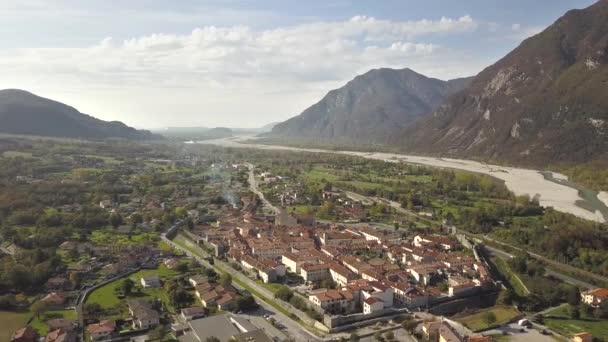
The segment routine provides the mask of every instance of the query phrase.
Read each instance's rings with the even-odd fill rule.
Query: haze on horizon
[[[139,128],[159,128],[169,126],[197,126],[258,127],[294,116],[321,98],[327,91],[340,86],[357,75],[378,67],[409,68],[428,76],[445,79],[474,75],[516,46],[524,39],[542,30],[569,9],[587,7],[594,0],[560,0],[526,1],[474,0],[462,2],[432,0],[384,1],[315,0],[304,2],[280,0],[260,1],[236,0],[183,1],[157,0],[86,0],[4,0],[0,5],[0,18],[4,25],[0,32],[0,88],[18,88],[71,105],[83,112],[105,120],[119,120]]]

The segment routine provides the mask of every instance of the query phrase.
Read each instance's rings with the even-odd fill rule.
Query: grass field
[[[598,320],[593,317],[589,317],[581,313],[581,319],[575,320],[570,318],[568,305],[566,305],[546,313],[545,318],[545,325],[551,329],[566,336],[582,332],[590,332],[594,337],[608,339],[608,320]]]
[[[28,152],[10,151],[4,151],[6,152],[2,153],[2,157],[10,158],[19,157],[30,158],[32,157],[32,153]]]
[[[52,319],[63,318],[73,319],[76,320],[77,318],[75,310],[52,310],[46,312],[39,317],[41,318],[34,317],[30,325],[35,329],[42,335],[48,334],[48,328],[45,322]]]
[[[473,331],[480,331],[485,330],[493,326],[499,326],[509,322],[521,314],[516,308],[509,306],[495,306],[490,308],[479,311],[473,314],[456,318],[455,320],[466,326]],[[493,312],[496,317],[496,322],[492,324],[488,324],[485,319],[487,312]]]
[[[0,341],[9,341],[13,333],[18,329],[23,327],[31,316],[31,314],[29,311],[23,312],[18,312],[0,311],[0,321],[1,325],[0,332]]]
[[[119,305],[122,300],[116,296],[115,289],[120,285],[124,278],[121,278],[94,291],[93,291],[87,299],[87,303],[98,303],[102,308],[107,309],[113,308]],[[158,275],[163,280],[169,279],[179,274],[180,273],[167,269],[162,263],[159,268],[154,270],[144,270],[134,273],[129,276],[136,284],[140,285],[140,278],[149,275]],[[138,298],[142,299],[149,298],[159,298],[164,302],[167,308],[172,309],[171,305],[169,304],[167,295],[162,288],[156,289],[150,289],[148,288],[143,290],[142,296],[138,297],[126,298],[129,299],[134,299]]]
[[[130,238],[127,234],[121,234],[112,228],[108,228],[106,229],[93,231],[90,237],[91,242],[96,244],[107,245],[115,244],[124,245],[129,245],[133,244],[142,245],[142,244],[149,245],[154,245],[158,244],[159,239],[157,233],[149,233],[147,232],[133,233]]]

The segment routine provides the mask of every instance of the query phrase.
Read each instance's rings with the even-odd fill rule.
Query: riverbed
[[[391,162],[402,162],[442,168],[449,168],[485,174],[504,181],[507,188],[516,195],[525,195],[538,198],[541,206],[553,208],[558,211],[572,214],[578,217],[602,223],[608,220],[608,212],[608,192],[602,192],[591,196],[595,196],[594,201],[589,200],[589,193],[584,198],[580,196],[579,188],[573,186],[571,182],[567,182],[567,176],[551,171],[550,176],[538,170],[491,165],[469,160],[447,158],[429,157],[377,152],[338,151],[317,149],[298,148],[274,145],[257,144],[249,142],[252,137],[248,136],[210,140],[192,143],[208,144],[227,147],[264,149],[269,150],[284,150],[298,152],[329,153],[335,153]],[[590,201],[593,205],[589,205]]]

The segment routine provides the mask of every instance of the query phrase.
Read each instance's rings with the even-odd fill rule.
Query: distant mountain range
[[[106,122],[80,112],[74,108],[58,102],[37,96],[26,91],[13,89],[0,90],[0,133],[55,137],[94,139],[117,138],[140,140],[158,139],[159,137],[147,131],[137,130],[118,121]]]
[[[217,127],[213,128],[205,127],[169,127],[162,129],[154,130],[155,133],[162,135],[166,137],[181,140],[206,140],[224,138],[230,137],[236,134],[256,134],[265,133],[271,130],[276,123],[270,123],[258,128],[237,128]]]
[[[384,68],[370,71],[355,78],[342,87],[331,91],[320,101],[307,109],[299,115],[275,126],[267,136],[276,137],[303,138],[359,143],[387,143],[389,138],[408,127],[421,117],[432,112],[450,95],[464,89],[470,82],[470,78],[445,81],[427,77],[409,69],[396,70]]]
[[[400,70],[383,69],[371,71],[356,78],[340,89],[330,91],[322,100],[295,117],[277,125],[268,136],[280,138],[304,138],[316,142],[320,139],[338,139],[354,142],[376,142],[410,153],[439,155],[538,165],[550,162],[582,162],[608,158],[608,0],[601,0],[586,9],[570,11],[542,32],[526,40],[506,56],[474,77],[446,82],[425,77],[408,69]]]

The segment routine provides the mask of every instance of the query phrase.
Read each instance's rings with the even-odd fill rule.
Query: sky
[[[341,86],[357,75],[374,68],[410,68],[425,75],[445,80],[474,75],[499,59],[525,39],[541,31],[570,9],[588,7],[593,0],[298,0],[1,0],[0,6],[0,89],[19,88],[68,104],[83,112],[105,120],[118,120],[139,128],[186,127],[259,127],[271,122],[282,121],[296,115],[319,100],[330,90]]]

